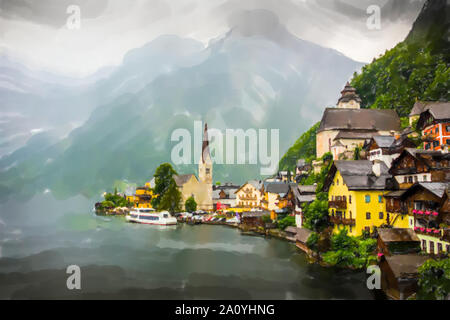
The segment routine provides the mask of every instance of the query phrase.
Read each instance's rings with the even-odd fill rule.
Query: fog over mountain
[[[324,108],[335,104],[343,85],[362,65],[333,50],[299,39],[288,32],[273,13],[263,10],[241,12],[230,19],[234,25],[228,33],[211,41],[206,48],[201,42],[168,35],[159,37],[141,48],[135,49],[127,54],[121,66],[109,71],[105,78],[61,91],[57,95],[66,105],[66,112],[77,112],[86,117],[92,111],[87,121],[57,143],[39,133],[23,148],[0,160],[0,177],[3,197],[14,194],[31,194],[49,189],[60,198],[80,193],[92,196],[112,186],[116,180],[143,181],[150,178],[159,163],[170,161],[170,152],[175,143],[170,142],[171,133],[178,128],[185,128],[192,131],[194,120],[207,121],[209,126],[220,129],[231,128],[280,129],[280,155],[313,123],[319,120]],[[215,166],[214,180],[239,182],[259,176],[259,166]],[[196,166],[178,166],[178,172],[196,172]]]

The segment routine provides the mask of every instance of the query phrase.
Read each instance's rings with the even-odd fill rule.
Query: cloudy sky
[[[120,64],[124,55],[131,49],[141,46],[162,34],[172,34],[197,39],[207,45],[209,40],[222,35],[233,27],[233,17],[242,11],[261,9],[269,10],[276,14],[289,31],[298,37],[326,47],[333,48],[358,61],[369,62],[375,57],[404,39],[426,0],[132,0],[0,0],[0,51],[28,64],[32,67],[73,76],[85,76],[103,67]],[[381,7],[381,29],[371,30],[367,26],[368,14],[367,9],[371,4]],[[67,24],[68,17],[67,8],[72,5],[79,5],[81,17],[80,29],[68,29]]]

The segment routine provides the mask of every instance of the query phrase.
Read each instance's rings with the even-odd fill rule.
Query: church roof
[[[196,178],[194,174],[185,174],[183,175],[174,175],[173,177],[178,187],[182,187],[185,184],[190,180],[193,175],[196,180]]]
[[[359,103],[363,102],[357,93],[355,88],[351,86],[349,82],[348,81],[344,89],[341,93],[341,97],[338,102],[338,104],[341,102],[348,102],[352,100],[354,100],[358,102]]]
[[[395,110],[385,109],[381,110],[375,109],[354,109],[332,108],[327,108],[324,112],[318,132],[329,130],[366,130],[389,131],[400,131],[401,129],[399,116]]]

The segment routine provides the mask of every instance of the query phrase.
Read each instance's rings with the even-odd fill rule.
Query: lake
[[[35,199],[25,204],[10,203],[0,207],[0,299],[235,299],[375,299],[374,295],[366,288],[366,273],[335,269],[307,263],[306,256],[292,244],[282,240],[240,235],[239,230],[223,226],[200,225],[192,226],[160,227],[125,223],[124,218],[99,217],[88,210],[90,203],[81,198],[61,203],[47,199]],[[81,269],[81,290],[68,290],[66,284],[68,276],[65,269],[70,265],[78,265]]]

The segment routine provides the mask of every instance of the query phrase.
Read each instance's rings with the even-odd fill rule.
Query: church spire
[[[209,159],[210,157],[209,143],[208,132],[208,127],[206,122],[203,135],[202,152],[202,162],[205,163],[208,157]]]

